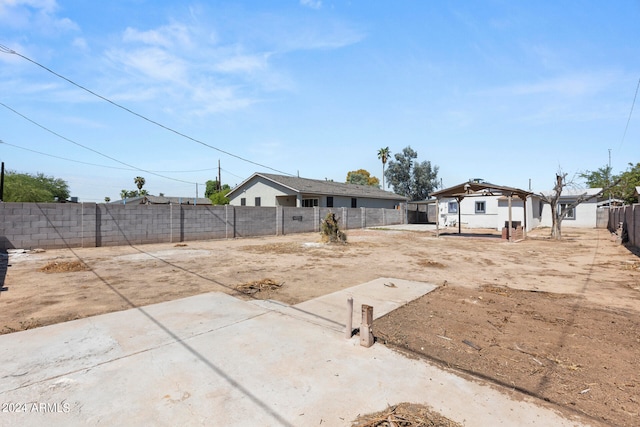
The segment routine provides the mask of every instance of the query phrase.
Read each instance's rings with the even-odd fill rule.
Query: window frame
[[[261,206],[261,197],[255,197],[254,202],[254,206],[259,207]]]
[[[569,211],[566,216],[564,216],[563,220],[575,220],[576,218],[576,207],[572,207]],[[565,207],[571,204],[572,203],[559,203],[558,205],[559,213],[561,213]]]
[[[351,201],[351,208],[357,208],[357,198],[353,198],[352,196]]]
[[[475,201],[475,213],[478,214],[485,214],[486,212],[486,201]]]
[[[246,198],[241,198],[240,201],[240,206],[246,206]]]
[[[334,197],[332,196],[327,196],[326,201],[326,207],[334,207]]]
[[[458,207],[459,209],[458,202],[456,201],[449,201],[447,207],[447,212],[450,213],[458,213]],[[453,206],[453,210],[452,208]]]
[[[317,198],[306,198],[301,200],[301,207],[318,207],[319,205],[319,199]]]

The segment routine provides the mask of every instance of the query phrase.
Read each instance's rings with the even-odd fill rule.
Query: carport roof
[[[453,197],[459,199],[470,196],[493,195],[509,195],[516,196],[523,200],[534,193],[513,187],[496,185],[486,182],[469,181],[458,185],[431,193],[432,197],[440,198]]]

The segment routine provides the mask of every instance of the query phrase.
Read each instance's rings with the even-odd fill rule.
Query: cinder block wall
[[[171,205],[130,205],[85,203],[80,204],[36,203],[0,203],[0,251],[13,248],[31,249],[36,248],[49,249],[71,247],[92,247],[174,242],[286,234],[319,231],[321,221],[328,212],[335,212],[343,228],[348,229],[404,223],[404,215],[402,210],[363,208],[308,208]]]
[[[635,204],[633,205],[618,207],[612,207],[609,212],[609,230],[615,232],[621,223],[627,233],[628,239],[628,244],[633,246],[640,247],[640,204]]]
[[[54,248],[83,246],[83,205],[77,204],[37,203],[0,203],[0,218],[2,218],[0,238],[1,249],[14,248],[24,248],[43,247]]]
[[[319,223],[318,218],[319,212],[318,208],[307,208],[281,207],[282,215],[282,234],[289,234],[319,231]]]

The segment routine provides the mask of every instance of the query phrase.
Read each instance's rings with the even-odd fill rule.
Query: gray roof
[[[403,201],[407,201],[406,197],[390,192],[386,191],[374,186],[361,185],[335,182],[324,180],[319,180],[282,175],[263,173],[255,173],[231,191],[230,194],[242,187],[252,179],[258,176],[288,188],[295,192],[302,194],[310,194],[334,196],[357,197],[361,197]]]
[[[112,204],[134,204],[169,204],[198,205],[212,205],[211,199],[205,198],[183,197],[174,197],[156,196],[149,195],[145,196],[139,196],[116,201],[109,203]]]

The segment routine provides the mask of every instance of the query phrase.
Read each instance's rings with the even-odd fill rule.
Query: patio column
[[[436,210],[435,208],[436,214],[436,237],[439,237],[439,219],[440,215],[439,210],[439,198],[436,197]]]
[[[527,208],[526,210],[527,202],[527,198],[526,196],[523,200],[524,217],[523,226],[523,239],[526,239],[527,233]]]
[[[512,228],[512,193],[509,193],[508,198],[508,224],[507,237],[509,242],[513,241],[512,240],[511,230]]]
[[[457,196],[456,199],[458,205],[457,207],[458,215],[458,231],[460,235],[461,233],[461,199],[462,201],[463,197],[458,198]]]

